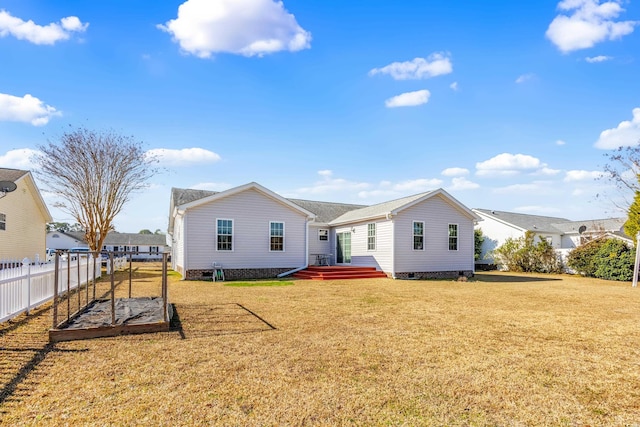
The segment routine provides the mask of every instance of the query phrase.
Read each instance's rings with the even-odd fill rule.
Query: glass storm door
[[[336,262],[339,264],[351,264],[351,232],[344,232],[342,233],[337,233],[336,252]]]

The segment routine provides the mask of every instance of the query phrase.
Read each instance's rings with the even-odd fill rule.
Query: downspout
[[[391,274],[393,279],[396,279],[395,268],[396,261],[395,256],[395,244],[396,246],[395,237],[395,221],[391,218],[393,218],[393,214],[391,213],[387,213],[386,215],[386,219],[390,221],[392,225],[392,234],[391,232],[392,238],[391,236],[392,242],[391,247],[392,265],[392,269]]]
[[[305,221],[305,261],[303,266],[294,269],[277,275],[278,278],[284,277],[305,269],[308,267],[309,253],[309,241],[308,237],[309,233],[309,228],[308,223],[312,220],[308,217]]]
[[[183,219],[182,223],[183,225],[182,236],[182,240],[183,244],[182,251],[183,258],[184,270],[182,277],[182,280],[186,280],[188,270],[187,265],[188,267],[187,256],[187,251],[188,245],[186,241],[187,239],[187,225],[188,217],[183,214]]]

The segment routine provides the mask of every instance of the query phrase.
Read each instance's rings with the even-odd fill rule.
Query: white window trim
[[[215,245],[216,251],[222,252],[226,253],[235,251],[235,238],[234,240],[235,232],[235,222],[233,219],[229,218],[216,218],[215,227],[216,238],[215,239]],[[219,249],[218,244],[218,221],[230,221],[231,223],[231,250],[223,250]]]
[[[375,223],[367,223],[367,251],[372,252],[377,250],[377,224]],[[373,224],[373,230],[374,232],[372,236],[369,235],[369,226]],[[373,237],[373,248],[369,247],[369,237]]]
[[[459,224],[455,223],[449,223],[447,227],[447,242],[448,250],[451,251],[458,251],[460,242],[459,239],[459,231],[460,229]],[[455,235],[456,241],[456,249],[451,249],[450,247],[450,243],[449,239],[452,237],[449,234],[449,229],[451,225],[455,225],[456,227],[456,237]]]
[[[286,226],[284,221],[270,221],[269,224],[269,238],[268,242],[269,252],[278,253],[284,253],[286,250]],[[271,225],[276,223],[278,224],[282,224],[283,233],[282,238],[283,239],[282,250],[272,250],[271,247],[271,237],[273,237],[271,234]]]
[[[412,221],[411,234],[411,246],[413,251],[425,251],[426,242],[425,233],[426,235],[425,221],[415,220]],[[414,239],[416,235],[414,234],[415,226],[414,228],[415,223],[421,223],[422,225],[422,249],[415,249],[415,241]]]

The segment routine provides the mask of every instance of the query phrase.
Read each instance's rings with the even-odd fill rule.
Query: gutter
[[[277,278],[281,278],[295,273],[302,270],[306,269],[309,265],[309,237],[308,239],[309,231],[309,227],[308,223],[314,219],[312,218],[308,218],[305,222],[305,262],[304,266],[300,267],[294,269],[277,275]]]

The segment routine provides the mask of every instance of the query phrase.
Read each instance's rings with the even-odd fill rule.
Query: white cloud
[[[504,187],[497,188],[493,191],[498,194],[519,194],[526,193],[533,194],[538,193],[541,189],[545,187],[544,183],[535,181],[530,183],[509,185]]]
[[[415,179],[413,180],[409,180],[397,183],[392,186],[393,190],[397,192],[410,193],[418,193],[437,189],[439,187],[442,185],[442,181],[438,179]]]
[[[201,190],[218,191],[223,191],[228,189],[232,187],[232,185],[225,183],[224,183],[202,182],[204,183],[199,183],[189,187],[189,188]]]
[[[313,186],[301,188],[295,191],[295,194],[311,194],[315,195],[322,194],[330,194],[341,191],[360,191],[369,188],[371,184],[364,182],[357,182],[339,178],[334,178],[332,170],[320,170],[318,173],[322,179],[313,184]]]
[[[532,73],[529,73],[521,75],[515,80],[515,84],[516,83],[520,84],[533,79],[535,76],[536,75]]]
[[[630,146],[637,146],[640,142],[640,108],[633,108],[632,113],[633,117],[631,121],[623,121],[615,128],[609,129],[602,131],[599,138],[596,142],[594,146],[601,149],[615,149],[619,147]]]
[[[602,41],[618,39],[633,32],[634,28],[638,23],[634,21],[613,21],[625,10],[620,6],[621,0],[607,1],[601,4],[599,0],[563,0],[557,5],[558,9],[567,14],[560,14],[553,19],[546,32],[546,37],[554,43],[561,51],[565,53],[581,49],[589,48]]]
[[[563,140],[558,140],[554,143],[556,143],[556,145],[562,146],[566,144],[567,143]]]
[[[21,19],[13,16],[8,12],[4,10],[0,10],[0,37],[11,35],[20,40],[26,40],[32,43],[40,45],[52,45],[59,41],[69,39],[74,32],[85,32],[89,24],[81,22],[77,17],[73,16],[66,17],[61,19],[60,23],[50,23],[44,26],[38,25],[31,21],[24,21]]]
[[[169,149],[159,148],[146,151],[147,156],[157,158],[161,165],[172,166],[188,166],[194,164],[203,164],[214,163],[220,160],[221,158],[218,154],[209,150],[199,148]]]
[[[534,171],[546,167],[546,165],[541,163],[539,159],[528,155],[518,154],[503,153],[483,162],[476,163],[477,175],[513,175],[523,171]]]
[[[457,81],[452,83],[449,86],[452,90],[457,91],[459,90],[459,86]]]
[[[267,0],[187,0],[179,6],[177,18],[156,27],[172,35],[183,51],[205,59],[216,53],[229,53],[247,56],[259,56],[285,50],[290,51],[298,51],[310,47],[311,34],[300,27],[294,16],[287,11],[281,1]]]
[[[603,173],[602,171],[597,171],[575,170],[570,170],[566,172],[564,180],[565,182],[588,181],[586,180],[592,181],[601,177],[602,177]]]
[[[556,169],[552,169],[545,166],[542,167],[542,168],[534,172],[533,175],[553,176],[557,175],[563,171]]]
[[[391,108],[401,107],[414,106],[422,105],[427,103],[430,97],[430,92],[427,90],[417,90],[419,91],[407,92],[390,98],[385,101],[386,107]]]
[[[590,57],[586,57],[585,60],[590,63],[597,63],[607,61],[612,59],[614,58],[610,56],[598,55],[600,56]]]
[[[41,153],[39,151],[27,148],[23,148],[19,149],[10,150],[0,157],[0,167],[28,170],[32,170],[37,169],[37,165],[30,160],[35,156]]]
[[[35,126],[41,126],[47,124],[52,117],[57,116],[61,116],[62,113],[58,111],[53,107],[45,104],[39,99],[28,94],[21,98],[16,96],[0,93],[0,121],[6,121],[25,122],[30,123]]]
[[[451,177],[467,175],[469,174],[469,170],[465,168],[455,167],[451,167],[453,168],[448,168],[443,170],[441,173],[444,176],[453,176]]]
[[[476,189],[480,187],[480,185],[469,180],[464,177],[454,177],[451,184],[447,189],[451,191],[456,191],[469,190]]]
[[[384,74],[388,74],[396,80],[419,79],[424,79],[447,74],[452,73],[452,65],[449,53],[438,52],[430,55],[426,58],[416,58],[410,61],[400,62],[395,62],[381,68],[375,68],[369,71],[369,75]]]

